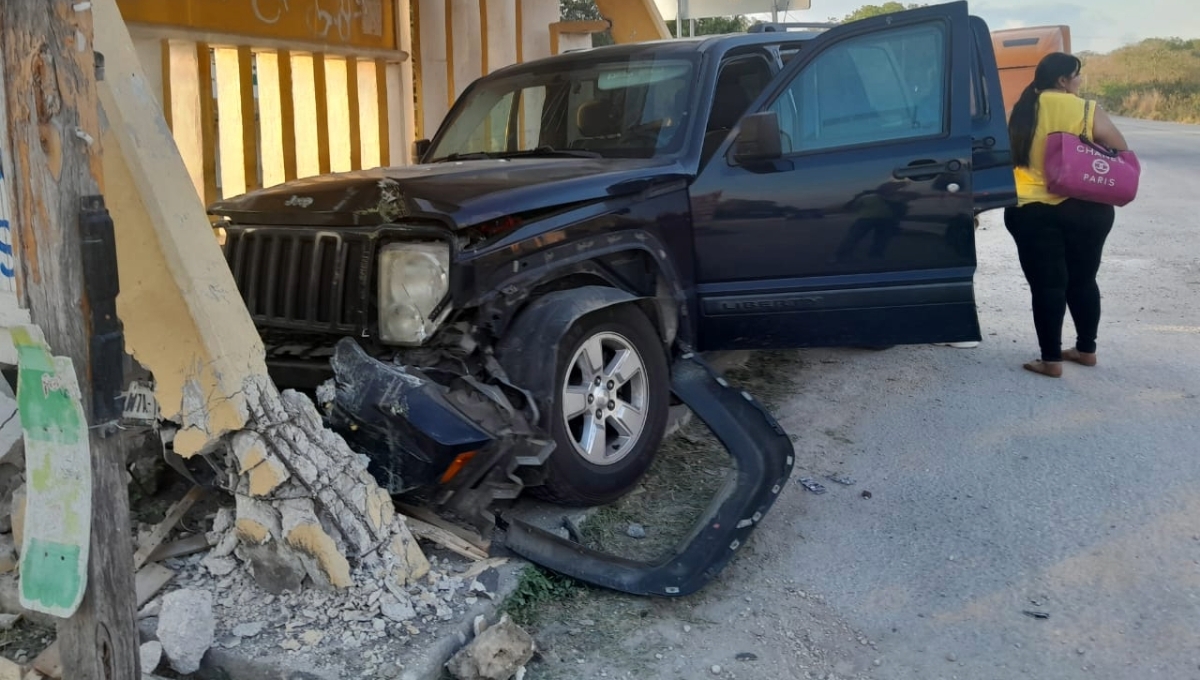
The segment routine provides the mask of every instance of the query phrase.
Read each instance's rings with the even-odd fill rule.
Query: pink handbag
[[[1141,166],[1136,154],[1131,151],[1113,151],[1093,142],[1086,134],[1086,124],[1092,104],[1089,100],[1085,106],[1084,133],[1079,135],[1063,132],[1052,133],[1047,138],[1045,154],[1044,171],[1047,188],[1052,194],[1115,206],[1124,206],[1133,201],[1138,191]]]

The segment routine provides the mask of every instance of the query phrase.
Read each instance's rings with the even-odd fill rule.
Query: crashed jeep
[[[269,369],[280,386],[316,391],[332,425],[371,460],[371,470],[392,493],[419,491],[464,517],[486,524],[494,501],[528,492],[562,504],[608,504],[630,490],[647,470],[664,435],[672,403],[684,403],[711,427],[736,460],[737,478],[674,561],[654,568],[612,559],[581,577],[632,592],[686,593],[718,571],[774,500],[791,469],[792,444],[768,414],[706,367],[697,354],[716,350],[851,346],[979,340],[973,290],[975,214],[1012,203],[1015,196],[999,81],[987,27],[958,1],[815,31],[773,31],[597,48],[504,68],[474,82],[462,94],[431,141],[417,142],[418,164],[302,179],[218,202],[210,211],[224,219],[227,261],[267,348]],[[509,547],[572,574],[604,557],[522,525],[508,527]]]

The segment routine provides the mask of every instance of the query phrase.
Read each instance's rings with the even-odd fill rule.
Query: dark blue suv
[[[372,471],[395,493],[428,488],[469,515],[526,488],[545,498],[569,504],[605,504],[629,490],[647,468],[665,432],[676,358],[713,350],[881,345],[980,339],[973,292],[975,215],[1014,203],[1015,191],[998,75],[987,26],[958,1],[809,32],[772,31],[596,48],[504,68],[469,85],[431,140],[419,143],[420,164],[303,179],[220,202],[210,211],[225,218],[227,260],[268,348],[268,362],[279,385],[316,391],[332,425],[372,460]]]

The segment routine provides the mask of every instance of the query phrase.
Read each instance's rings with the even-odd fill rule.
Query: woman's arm
[[[1093,140],[1104,146],[1117,151],[1128,150],[1128,145],[1125,139],[1106,112],[1097,106],[1094,116],[1093,131]]]

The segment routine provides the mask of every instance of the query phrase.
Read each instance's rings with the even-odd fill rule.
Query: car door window
[[[773,76],[771,68],[766,58],[760,55],[743,55],[732,58],[722,65],[714,92],[712,109],[706,126],[702,162],[708,159],[754,101],[770,83]]]
[[[802,152],[944,134],[947,128],[946,27],[935,22],[844,40],[824,51],[803,69],[770,106],[779,117],[784,152]]]

